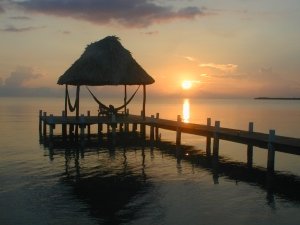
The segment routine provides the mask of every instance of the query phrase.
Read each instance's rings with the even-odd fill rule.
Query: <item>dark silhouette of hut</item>
[[[146,90],[146,85],[154,83],[154,79],[135,61],[130,52],[121,45],[118,37],[114,36],[109,36],[101,40],[88,45],[84,52],[64,74],[60,76],[57,83],[66,87],[65,98],[65,112],[67,116],[68,107],[72,111],[76,111],[76,116],[79,117],[79,102],[80,86],[84,85],[89,86],[120,85],[124,85],[125,89],[124,98],[124,105],[115,109],[116,111],[122,108],[126,110],[126,106],[134,96],[136,92],[134,94],[128,101],[127,98],[127,85],[143,85],[143,115],[145,118]],[[75,105],[71,106],[68,90],[68,85],[73,85],[77,87]],[[94,96],[92,92],[88,89],[94,98],[99,104],[99,108],[104,108],[108,109],[113,106],[108,107],[103,104]]]

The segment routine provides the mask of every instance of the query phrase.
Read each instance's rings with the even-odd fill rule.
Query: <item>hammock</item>
[[[69,109],[71,112],[74,112],[77,107],[78,107],[78,103],[79,101],[77,100],[80,100],[76,97],[74,104],[74,106],[72,106],[68,90],[68,86],[66,89],[67,100]]]
[[[91,91],[88,87],[87,85],[86,87],[87,89],[90,93],[95,101],[99,104],[99,108],[101,109],[101,108],[107,111],[113,111],[113,113],[118,111],[122,109],[123,108],[124,108],[129,104],[136,94],[140,87],[140,85],[139,85],[135,92],[133,94],[127,102],[125,102],[122,106],[115,108],[111,105],[107,106],[98,100],[97,98]]]

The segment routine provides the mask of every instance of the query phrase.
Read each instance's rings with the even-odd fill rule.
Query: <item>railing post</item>
[[[214,137],[213,150],[213,154],[214,156],[218,157],[219,153],[219,137],[220,125],[220,121],[215,121],[215,126]]]
[[[180,115],[178,115],[177,118],[177,122],[176,137],[176,145],[181,145],[181,126],[180,128],[182,120]]]
[[[44,120],[43,125],[43,136],[46,136],[47,134],[47,129],[46,124],[47,126],[46,121],[47,113],[45,112],[43,112],[43,122]]]
[[[142,137],[145,137],[146,136],[146,132],[145,125],[146,124],[142,123],[140,125],[140,133]],[[141,117],[143,118],[143,122],[145,119],[145,114],[143,110],[141,112]]]
[[[151,119],[150,132],[150,139],[153,143],[154,139],[154,123],[153,125],[154,121],[154,115],[151,115]]]
[[[268,157],[267,168],[268,172],[272,172],[274,171],[275,157],[275,150],[273,144],[273,143],[275,139],[275,130],[269,130],[268,148]]]
[[[66,128],[66,124],[67,120],[65,111],[62,111],[62,135],[64,139],[66,136],[66,131],[67,133]]]
[[[91,126],[89,122],[90,120],[90,110],[88,110],[87,113],[87,122],[88,120],[87,125],[87,133],[88,139],[90,139],[91,131]]]
[[[49,121],[49,125],[50,131],[49,135],[51,140],[53,137],[54,132],[53,131],[55,127],[55,123],[54,119],[53,114],[50,114]]]
[[[41,138],[42,134],[42,110],[39,110],[39,135]]]
[[[159,129],[157,124],[156,123],[155,130],[155,140],[158,141],[159,139]],[[159,118],[159,113],[156,113],[156,120],[160,119]]]
[[[85,118],[84,114],[81,114],[79,120],[79,122],[80,126],[79,124],[80,130],[80,137],[81,141],[84,141],[84,134],[85,124],[86,126],[85,122]]]
[[[206,155],[209,156],[211,155],[211,136],[209,135],[207,135],[206,142]],[[211,118],[207,118],[207,125],[208,127],[211,126]]]
[[[248,168],[252,168],[253,162],[253,146],[252,144],[248,144],[247,147],[247,164]],[[254,130],[254,126],[253,122],[249,122],[248,132],[250,136],[252,134]]]
[[[129,109],[127,109],[125,113],[125,132],[129,133],[127,132],[129,132],[129,127],[128,118],[127,120],[129,113]]]

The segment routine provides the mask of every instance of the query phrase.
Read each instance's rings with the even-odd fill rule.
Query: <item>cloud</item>
[[[8,18],[11,18],[9,19],[20,20],[29,20],[32,18],[25,16],[13,16]]]
[[[219,70],[226,73],[231,73],[236,71],[238,67],[237,65],[233,64],[219,64],[211,63],[207,63],[205,64],[201,64],[198,66],[203,67],[210,68]]]
[[[192,61],[190,62],[196,61],[196,59],[192,57],[188,56],[184,56],[183,58],[189,61]]]
[[[15,4],[27,10],[39,13],[64,17],[69,17],[87,21],[98,24],[108,24],[112,22],[116,22],[124,26],[129,27],[141,28],[150,26],[151,25],[157,23],[167,22],[178,19],[193,19],[199,16],[205,15],[205,8],[191,7],[187,7],[176,10],[171,7],[159,5],[152,0],[84,0],[28,0],[26,1],[18,2],[14,1]]]
[[[39,29],[45,28],[43,27],[35,27],[31,26],[18,28],[14,26],[10,25],[5,28],[0,29],[0,31],[9,32],[25,32],[34,30]]]
[[[28,81],[36,79],[41,77],[43,75],[34,73],[33,69],[32,68],[24,67],[19,67],[13,72],[11,72],[10,76],[4,80],[4,86],[7,87],[15,88],[22,87],[26,86],[26,84]]]

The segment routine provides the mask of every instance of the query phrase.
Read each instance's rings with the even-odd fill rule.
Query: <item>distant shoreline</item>
[[[300,100],[300,98],[295,98],[291,97],[293,98],[289,97],[291,98],[281,97],[256,97],[253,99],[258,100]]]

